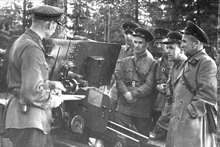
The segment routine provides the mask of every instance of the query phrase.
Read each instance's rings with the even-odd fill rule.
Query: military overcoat
[[[213,133],[209,133],[207,118],[207,112],[206,105],[208,104],[214,106],[217,102],[217,81],[216,77],[217,73],[217,68],[215,63],[203,50],[196,53],[191,57],[188,60],[183,69],[184,69],[182,73],[177,77],[175,89],[173,90],[173,94],[174,98],[171,112],[171,117],[168,130],[167,138],[166,147],[211,147],[215,146]],[[191,86],[196,92],[196,94],[192,94],[186,87],[186,85],[181,75],[184,74],[188,82]]]

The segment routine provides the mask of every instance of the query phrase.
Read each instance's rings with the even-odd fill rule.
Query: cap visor
[[[162,42],[162,44],[171,44],[176,43],[178,42],[172,41],[164,41],[166,42]]]
[[[143,35],[133,34],[134,37],[138,37],[136,36],[143,38],[145,38]]]

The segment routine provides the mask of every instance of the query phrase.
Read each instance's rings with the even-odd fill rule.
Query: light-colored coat
[[[49,70],[48,65],[45,58],[44,49],[40,37],[33,31],[28,28],[25,33],[18,38],[12,46],[9,56],[8,85],[9,89],[19,89],[19,93],[16,95],[14,95],[10,103],[9,103],[6,115],[6,121],[5,125],[6,129],[11,128],[21,129],[30,128],[37,128],[41,130],[46,134],[50,133],[51,127],[52,115],[50,105],[50,98],[51,100],[50,91],[50,87],[52,83],[48,84],[53,81],[48,81],[48,76]],[[22,110],[21,102],[27,103],[28,109],[25,113]]]
[[[169,125],[167,138],[166,147],[215,147],[214,134],[210,133],[208,129],[207,115],[206,104],[216,105],[217,101],[217,81],[216,77],[217,73],[217,68],[215,62],[203,51],[199,51],[189,59],[184,68],[184,74],[188,82],[192,88],[196,91],[195,95],[190,92],[187,88],[182,78],[182,74],[181,72],[176,82],[176,86],[173,92],[174,100],[171,113],[171,117]]]

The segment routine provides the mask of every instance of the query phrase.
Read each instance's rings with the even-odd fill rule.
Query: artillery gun
[[[45,41],[44,45],[48,53],[47,60],[50,70],[50,80],[61,81],[67,90],[61,97],[65,101],[60,107],[52,109],[53,119],[52,130],[51,134],[54,141],[55,147],[73,147],[77,146],[81,147],[86,146],[93,146],[92,139],[101,140],[105,147],[113,147],[116,143],[116,136],[117,134],[121,136],[122,144],[123,147],[123,141],[129,140],[133,144],[149,147],[163,147],[164,143],[151,140],[146,136],[140,134],[134,131],[109,120],[109,116],[111,112],[110,107],[110,99],[108,95],[108,90],[111,83],[112,74],[113,74],[117,60],[121,47],[120,45],[116,44],[101,42],[78,40],[51,39]]]

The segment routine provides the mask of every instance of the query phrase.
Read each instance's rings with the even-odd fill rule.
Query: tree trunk
[[[23,33],[25,31],[26,23],[26,5],[27,1],[25,0],[23,2],[23,15],[22,22],[23,26],[22,24]]]
[[[218,86],[220,86],[220,15],[218,15],[218,22],[217,37],[217,50],[218,56],[217,54],[217,59],[216,64],[217,62],[218,74],[217,72],[218,76],[217,75],[218,79]],[[217,123],[218,125],[217,124],[217,129],[216,142],[217,146],[220,145],[220,92],[218,88],[218,114],[217,118],[218,118]],[[219,0],[218,7],[218,13],[220,13],[220,0]]]
[[[135,22],[138,23],[138,0],[136,0],[136,2],[135,7],[136,5],[135,12]]]

